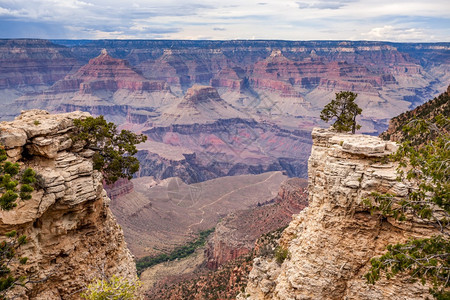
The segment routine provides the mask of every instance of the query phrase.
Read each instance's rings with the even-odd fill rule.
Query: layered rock
[[[0,40],[0,89],[17,87],[26,85],[31,87],[38,86],[48,86],[61,79],[74,67],[79,66],[76,60],[67,48],[44,40],[35,40],[25,39],[23,40]]]
[[[97,115],[101,114],[111,118],[121,117],[122,123],[130,112],[136,112],[139,107],[148,112],[168,104],[175,100],[167,83],[160,81],[149,81],[131,67],[126,60],[113,58],[103,49],[100,55],[90,60],[88,64],[81,67],[77,72],[69,74],[41,94],[31,94],[19,98],[10,106],[13,112],[21,109],[44,108],[54,111],[73,111],[78,110],[87,111]]]
[[[280,266],[274,259],[258,258],[254,260],[253,269],[245,293],[241,294],[240,299],[424,299],[428,294],[428,287],[399,276],[391,280],[382,279],[375,285],[368,285],[363,275],[370,269],[370,259],[383,253],[388,244],[405,241],[411,237],[423,237],[432,235],[434,229],[421,222],[411,221],[399,223],[393,219],[370,214],[368,210],[362,203],[363,199],[370,197],[371,192],[390,193],[402,197],[406,196],[409,186],[397,181],[396,166],[391,163],[379,163],[386,156],[396,150],[396,144],[374,137],[359,135],[338,134],[324,129],[314,129],[313,134],[313,146],[308,165],[309,185],[309,207],[298,214],[283,233],[279,246],[288,249],[289,256]]]
[[[157,59],[148,59],[137,66],[147,78],[163,80],[169,83],[174,90],[178,92],[184,91],[194,84],[209,84],[210,80],[222,69],[230,65],[228,58],[223,53],[220,49],[212,49],[192,48],[187,51],[184,49],[164,49],[162,55]]]
[[[247,210],[234,212],[225,217],[217,226],[212,236],[208,242],[208,246],[206,250],[207,262],[207,267],[211,269],[216,269],[221,265],[228,261],[236,259],[241,256],[248,253],[253,249],[258,238],[262,235],[285,226],[292,220],[292,215],[298,213],[307,206],[306,180],[298,178],[291,178],[282,183],[277,197],[268,203],[258,203],[258,207]]]
[[[290,177],[306,177],[306,163],[311,143],[309,134],[303,131],[287,131],[271,124],[257,122],[252,120],[234,119],[220,119],[208,124],[176,124],[169,126],[151,128],[144,132],[149,138],[149,140],[187,149],[195,153],[195,156],[185,156],[187,164],[183,163],[184,166],[191,165],[191,173],[190,178],[196,178],[200,181],[225,176],[231,176],[243,174],[257,174],[270,171],[284,170]],[[152,149],[148,150],[149,155],[141,153],[141,166],[147,176],[161,177],[159,169],[152,170],[152,166],[161,164],[155,156],[151,155]],[[174,161],[174,169],[178,170],[179,163]],[[169,166],[165,160],[163,165]]]
[[[92,93],[97,90],[106,90],[114,92],[120,89],[124,89],[134,91],[160,91],[169,89],[166,83],[159,81],[149,81],[132,69],[128,62],[124,60],[111,57],[104,48],[99,56],[90,60],[89,63],[82,67],[75,73],[67,76],[62,80],[57,82],[51,89],[57,92],[71,92],[79,90],[82,93]]]
[[[109,208],[110,201],[102,185],[102,174],[93,169],[92,157],[93,151],[83,149],[82,144],[72,143],[71,134],[74,119],[88,117],[88,113],[76,112],[51,116],[46,111],[34,110],[24,112],[13,121],[0,123],[0,139],[11,161],[18,161],[22,167],[30,167],[35,170],[38,183],[31,200],[20,201],[14,210],[0,212],[0,229],[2,233],[14,230],[27,236],[29,242],[20,248],[20,255],[29,257],[27,264],[20,266],[17,272],[31,277],[35,283],[27,285],[27,289],[17,288],[11,292],[11,296],[27,299],[80,299],[79,294],[92,279],[115,275],[133,279],[136,273],[133,258],[128,250],[121,230]]]
[[[153,122],[165,109],[166,103],[172,109],[177,97],[182,98],[187,90],[195,84],[215,86],[222,98],[236,109],[258,120],[267,120],[286,127],[301,127],[308,130],[320,123],[319,114],[324,105],[340,90],[351,90],[358,93],[358,105],[363,108],[362,131],[372,133],[378,133],[384,130],[389,119],[437,95],[438,91],[448,84],[450,77],[448,61],[448,43],[424,44],[392,44],[380,42],[341,42],[231,41],[142,41],[110,40],[85,42],[69,41],[54,41],[67,46],[56,49],[55,62],[60,65],[59,58],[69,54],[71,60],[78,59],[78,64],[90,62],[78,72],[65,72],[66,77],[48,90],[48,84],[34,87],[32,81],[39,81],[48,74],[27,69],[31,75],[23,84],[0,87],[0,98],[7,102],[18,100],[0,115],[4,119],[11,118],[22,109],[43,108],[53,111],[85,110],[95,114],[103,114],[110,120],[122,123],[126,121],[152,126]],[[4,55],[22,57],[16,53],[36,51],[30,42],[11,40],[4,42],[15,46],[6,48]],[[30,55],[30,63],[37,64],[44,52],[38,55]],[[116,59],[107,54],[94,58],[105,47]],[[9,60],[1,62],[5,67],[5,74],[10,71]],[[43,91],[29,95],[18,98],[26,91]],[[18,77],[17,71],[6,78]],[[49,54],[55,53],[55,49],[49,47]],[[125,59],[131,62],[130,66]]]
[[[218,120],[225,119],[250,119],[252,118],[234,108],[220,97],[217,91],[214,87],[198,85],[194,85],[193,87],[189,88],[181,101],[166,109],[159,119],[155,123],[159,126],[168,126],[172,124],[195,124],[212,123]]]
[[[147,141],[147,142],[138,146],[139,151],[136,156],[141,163],[141,167],[137,175],[140,177],[147,176],[152,176],[157,180],[162,180],[167,178],[176,177],[180,178],[184,182],[189,184],[199,182],[205,179],[197,172],[198,164],[195,153],[182,147],[177,147],[162,143]]]
[[[107,196],[112,200],[114,200],[119,197],[131,193],[133,190],[134,186],[132,182],[126,178],[121,178],[114,183],[105,186],[105,189],[107,193]]]
[[[1,104],[5,104],[26,93],[35,92],[39,92],[49,87],[57,81],[63,78],[72,70],[78,68],[79,64],[68,48],[43,40],[37,40],[26,39],[22,40],[0,40],[0,94]]]

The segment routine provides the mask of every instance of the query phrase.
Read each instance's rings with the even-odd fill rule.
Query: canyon
[[[213,298],[213,294],[208,292],[221,286],[219,297],[234,297],[245,282],[251,267],[251,258],[261,251],[261,247],[268,247],[267,242],[261,242],[261,236],[271,236],[271,232],[281,232],[280,228],[285,228],[292,218],[292,214],[298,213],[308,205],[307,201],[306,180],[298,178],[291,178],[282,182],[276,196],[248,209],[239,209],[228,214],[219,221],[205,246],[199,249],[192,256],[174,261],[162,263],[147,269],[140,275],[147,292],[148,299],[184,299],[190,297],[202,298],[206,295]],[[198,284],[199,288],[189,287],[186,286]],[[276,238],[270,238],[270,243],[275,242]],[[231,284],[226,284],[229,279]]]
[[[206,246],[186,261],[165,263],[144,271],[142,277],[147,288],[186,279],[197,280],[193,273],[205,267],[218,271],[204,276],[201,283],[204,293],[217,274],[223,277],[231,276],[233,285],[228,296],[239,291],[245,282],[247,288],[240,297],[254,299],[283,299],[330,295],[333,299],[366,297],[416,297],[425,290],[415,286],[405,289],[403,280],[397,285],[382,281],[381,289],[364,286],[360,276],[367,268],[368,258],[381,252],[384,246],[393,239],[386,232],[392,229],[398,238],[426,235],[429,229],[414,225],[410,231],[390,220],[381,223],[360,207],[361,197],[376,188],[402,190],[393,178],[393,166],[374,162],[394,150],[394,144],[363,135],[352,137],[312,129],[325,124],[319,118],[320,111],[341,89],[358,93],[357,103],[364,111],[357,121],[363,126],[360,132],[375,135],[385,130],[391,118],[432,98],[447,87],[450,80],[450,43],[403,43],[331,41],[177,41],[103,40],[91,41],[1,40],[0,48],[0,120],[11,120],[26,110],[39,108],[62,114],[64,120],[57,130],[46,131],[31,121],[47,124],[58,118],[37,110],[25,112],[13,122],[26,122],[27,133],[23,144],[8,147],[11,158],[33,155],[32,162],[39,169],[40,163],[56,168],[64,180],[63,185],[82,195],[64,201],[61,184],[47,186],[44,195],[37,195],[34,211],[20,224],[35,240],[27,251],[44,261],[31,261],[33,267],[47,270],[56,261],[68,265],[57,274],[62,279],[80,255],[90,256],[74,275],[74,287],[59,281],[26,293],[44,299],[72,293],[99,274],[99,261],[108,261],[107,273],[130,277],[135,271],[131,256],[126,248],[125,240],[136,258],[168,253],[194,239],[200,231],[216,227]],[[121,180],[103,191],[100,174],[89,167],[89,155],[71,145],[67,138],[73,116],[88,116],[76,110],[104,116],[124,129],[145,134],[149,140],[137,146],[141,168],[132,180]],[[260,235],[278,229],[291,221],[291,215],[301,211],[282,234],[281,243],[293,254],[281,266],[266,256],[255,258],[261,249],[255,243]],[[63,219],[56,233],[48,223],[52,217]],[[58,254],[46,249],[57,240],[62,240],[54,249],[64,249]],[[358,256],[352,257],[346,244],[358,247]],[[309,250],[313,253],[305,266],[298,266]],[[41,214],[40,204],[48,201],[49,211]],[[360,236],[353,231],[366,234],[363,243],[354,241]],[[99,246],[86,255],[89,242]],[[50,240],[38,240],[41,231],[48,235]],[[175,285],[174,300],[183,293]],[[183,268],[183,279],[172,274]],[[92,278],[81,278],[81,272],[88,272]],[[66,179],[73,168],[80,172]],[[251,271],[248,281],[238,282]],[[85,239],[76,235],[78,231],[86,233]],[[293,177],[310,178],[308,189],[304,179]],[[168,279],[163,276],[166,271],[173,276]],[[42,167],[44,175],[53,172]],[[273,254],[275,247],[264,249]],[[375,232],[381,232],[379,240],[375,238]],[[334,283],[327,288],[325,280]],[[112,211],[121,227],[116,225]],[[7,145],[8,137],[1,141]],[[318,283],[313,277],[322,278]]]
[[[230,213],[240,209],[254,208],[260,203],[268,202],[276,197],[280,185],[287,177],[280,172],[269,172],[256,175],[229,176],[187,185],[180,178],[172,177],[159,182],[151,177],[142,177],[131,180],[133,187],[132,191],[116,197],[111,204],[111,208],[118,221],[122,225],[129,247],[137,258],[167,253],[195,238],[198,232],[215,227],[219,220]]]
[[[450,81],[450,47],[449,43],[413,44],[373,42],[323,41],[181,41],[106,40],[88,41],[5,40],[0,45],[0,66],[4,80],[0,88],[2,102],[1,119],[11,119],[25,109],[38,108],[56,112],[87,111],[95,115],[103,115],[123,128],[148,135],[150,144],[141,148],[139,155],[142,165],[140,176],[151,176],[162,179],[178,176],[189,184],[220,177],[244,174],[256,174],[271,171],[284,171],[289,176],[306,178],[306,166],[311,147],[310,134],[313,127],[324,123],[317,117],[323,106],[339,91],[348,90],[358,93],[357,104],[364,109],[361,118],[362,132],[377,134],[385,129],[390,118],[418,105],[437,95]],[[22,74],[29,74],[38,81],[32,82]]]

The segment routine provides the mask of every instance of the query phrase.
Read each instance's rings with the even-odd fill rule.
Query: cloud
[[[75,38],[86,39],[106,37],[146,39],[144,38],[190,39],[208,38],[221,39],[285,39],[289,40],[322,39],[385,39],[393,41],[405,40],[426,41],[450,41],[450,28],[441,24],[448,24],[450,19],[447,13],[450,9],[449,0],[436,0],[425,2],[421,0],[248,0],[228,0],[224,2],[220,0],[128,0],[34,0],[22,1],[0,0],[0,27],[6,29],[0,32],[0,38],[11,37],[14,31],[18,37],[47,38]],[[9,31],[8,26],[17,26]]]
[[[334,10],[335,9],[339,9],[347,5],[352,2],[356,2],[352,0],[334,1],[336,0],[318,0],[320,1],[306,2],[297,2],[298,7],[301,9],[330,9]]]
[[[424,40],[430,37],[423,29],[415,28],[397,28],[393,26],[389,25],[384,25],[386,26],[380,27],[372,28],[369,32],[360,34],[366,39],[369,40],[373,40],[388,41],[393,40],[407,42]]]
[[[180,32],[181,30],[180,28],[166,27],[144,26],[146,25],[136,25],[129,28],[131,32],[132,31],[142,33],[148,33],[161,35],[162,34],[166,34]]]

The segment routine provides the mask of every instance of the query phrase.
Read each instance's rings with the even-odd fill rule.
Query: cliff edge
[[[428,287],[399,276],[389,281],[382,279],[375,285],[368,285],[363,275],[367,272],[370,266],[370,259],[385,252],[386,245],[393,243],[406,241],[409,237],[423,237],[432,235],[433,229],[422,223],[413,221],[400,223],[390,218],[383,218],[378,214],[371,215],[361,202],[373,192],[390,193],[405,197],[409,187],[396,180],[396,166],[392,163],[383,163],[383,158],[396,150],[396,144],[376,137],[361,135],[340,134],[324,129],[314,129],[312,133],[313,143],[312,152],[308,162],[309,189],[309,207],[296,215],[280,239],[280,246],[288,250],[287,258],[280,265],[275,259],[255,258],[246,291],[239,295],[238,299],[418,299],[425,299],[428,295]]]
[[[35,169],[38,187],[33,193],[31,200],[18,201],[18,206],[10,211],[0,211],[0,234],[15,230],[28,237],[29,242],[20,248],[20,255],[30,258],[26,264],[19,267],[18,272],[30,276],[36,283],[27,285],[28,290],[18,287],[10,293],[16,299],[79,299],[79,294],[93,278],[116,275],[131,279],[137,275],[132,256],[125,243],[122,230],[109,209],[110,200],[103,189],[101,173],[93,169],[91,158],[94,151],[83,149],[82,145],[74,144],[70,137],[74,119],[88,117],[89,113],[79,112],[53,115],[41,110],[24,111],[13,122],[0,122],[0,142],[5,148],[10,161],[17,161],[24,167],[30,167]]]

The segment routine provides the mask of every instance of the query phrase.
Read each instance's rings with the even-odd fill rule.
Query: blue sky
[[[377,40],[401,42],[450,42],[450,0],[410,0],[406,1],[390,0],[218,0],[205,1],[157,0],[30,0],[22,1],[0,0],[0,38],[94,39],[273,39],[296,40]]]

